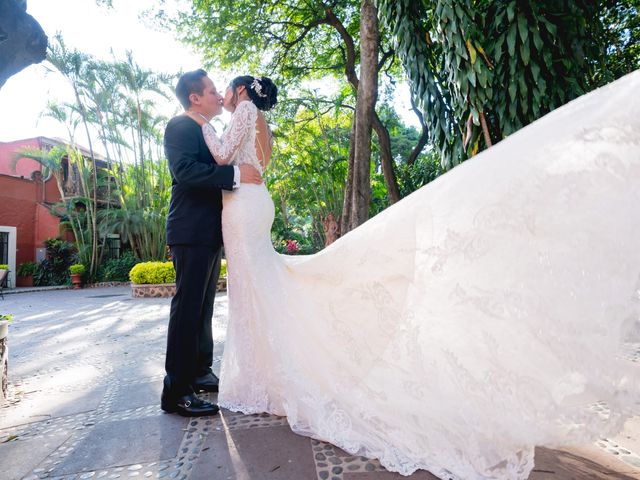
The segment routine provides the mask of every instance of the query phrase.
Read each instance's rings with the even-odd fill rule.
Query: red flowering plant
[[[285,245],[287,254],[296,254],[300,251],[300,247],[297,241],[298,240],[286,240]]]

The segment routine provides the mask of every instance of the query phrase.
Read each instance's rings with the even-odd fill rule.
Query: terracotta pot
[[[82,274],[71,274],[71,278],[74,289],[80,289],[82,280],[81,281]]]
[[[33,275],[28,275],[30,276],[17,276],[16,279],[16,286],[19,287],[33,287],[34,283],[34,279]]]

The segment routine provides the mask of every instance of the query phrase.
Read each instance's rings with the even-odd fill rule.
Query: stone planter
[[[8,392],[8,349],[7,342],[8,338],[9,322],[5,320],[6,321],[0,321],[0,404],[3,404],[7,398]]]
[[[30,276],[17,276],[16,279],[16,286],[19,287],[33,287],[34,285],[33,275],[28,275]]]
[[[132,295],[135,298],[165,298],[174,296],[176,292],[176,283],[158,284],[139,284],[131,283]]]

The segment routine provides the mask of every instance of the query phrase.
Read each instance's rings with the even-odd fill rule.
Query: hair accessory
[[[268,96],[262,92],[262,86],[258,79],[254,78],[253,82],[251,83],[250,88],[256,92],[260,97],[265,98]]]

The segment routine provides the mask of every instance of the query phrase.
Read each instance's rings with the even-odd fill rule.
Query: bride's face
[[[223,107],[228,111],[232,113],[235,111],[237,104],[241,101],[249,99],[245,86],[241,85],[236,88],[235,94],[232,86],[231,85],[226,88],[224,99],[223,102]]]
[[[223,107],[228,111],[233,113],[235,111],[236,105],[236,101],[234,101],[234,92],[232,87],[229,85],[226,89],[225,94],[223,101]]]

